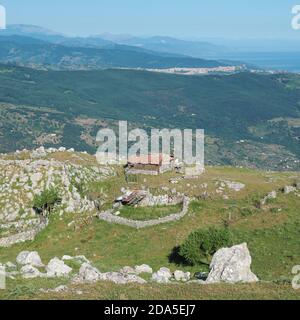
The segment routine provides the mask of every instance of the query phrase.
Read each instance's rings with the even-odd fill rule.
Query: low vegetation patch
[[[179,254],[187,261],[193,265],[209,264],[214,253],[219,249],[223,247],[228,247],[233,244],[232,239],[231,233],[227,228],[221,229],[217,229],[212,227],[206,230],[198,230],[190,234],[180,248]]]
[[[33,202],[33,206],[37,213],[41,214],[44,213],[50,214],[52,211],[55,205],[60,203],[61,202],[61,198],[59,197],[59,193],[57,189],[55,188],[49,188],[51,189],[46,189],[40,194],[35,196]]]

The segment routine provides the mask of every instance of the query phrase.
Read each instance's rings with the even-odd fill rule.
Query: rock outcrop
[[[65,213],[79,213],[96,211],[97,205],[86,197],[82,195],[81,189],[86,183],[101,181],[107,177],[113,175],[113,170],[108,167],[99,166],[93,157],[86,162],[76,153],[72,153],[74,150],[68,150],[68,160],[57,160],[57,158],[48,158],[48,155],[58,152],[64,152],[56,149],[46,149],[41,147],[29,154],[25,152],[0,157],[0,205],[1,209],[0,216],[0,247],[8,247],[16,243],[33,240],[37,234],[47,226],[45,219],[40,219],[39,212],[33,208],[34,204],[34,198],[47,189],[54,188],[57,192],[61,200],[53,209],[62,216]],[[61,155],[63,159],[67,155]],[[71,162],[70,159],[76,159]]]

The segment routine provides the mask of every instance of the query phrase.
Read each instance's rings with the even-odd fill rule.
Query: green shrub
[[[56,203],[57,204],[61,202],[61,197],[60,199],[58,190],[53,187],[49,189],[45,189],[41,194],[37,195],[35,195],[33,202],[33,206],[35,210],[39,213],[43,213],[46,212],[50,214],[54,207]]]
[[[211,260],[213,254],[219,249],[223,247],[227,247],[232,245],[232,239],[230,231],[226,228],[220,229],[212,228],[204,230],[198,230],[190,234],[180,248],[180,255],[186,260],[193,265],[205,264],[209,264]]]

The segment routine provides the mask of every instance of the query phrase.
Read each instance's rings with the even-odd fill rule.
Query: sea
[[[273,70],[280,71],[286,71],[291,72],[300,73],[300,51],[298,52],[238,52],[234,53],[226,54],[226,56],[222,56],[222,59],[230,60],[235,61],[244,62],[260,68]]]

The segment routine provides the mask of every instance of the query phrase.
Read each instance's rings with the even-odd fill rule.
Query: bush
[[[193,265],[205,264],[209,264],[214,253],[219,249],[223,247],[228,247],[232,245],[232,239],[230,231],[226,228],[222,229],[210,228],[206,230],[198,230],[190,234],[180,248],[180,255]]]
[[[55,188],[51,188],[49,189],[45,189],[40,195],[36,195],[34,198],[33,202],[34,202],[33,206],[35,210],[39,213],[42,213],[47,212],[50,214],[54,207],[56,203],[57,204],[61,202],[61,198],[59,196],[58,192]]]

